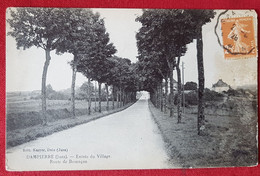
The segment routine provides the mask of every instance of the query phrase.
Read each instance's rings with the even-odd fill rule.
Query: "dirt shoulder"
[[[10,148],[36,139],[40,137],[42,137],[53,134],[53,133],[67,129],[82,124],[87,123],[89,122],[106,116],[123,110],[129,107],[135,103],[129,103],[123,107],[114,109],[115,110],[104,111],[100,113],[97,112],[90,115],[86,115],[78,116],[75,118],[69,118],[61,119],[54,121],[49,121],[47,125],[46,126],[38,125],[33,126],[22,129],[7,131],[6,136],[6,148]]]
[[[204,136],[197,135],[197,115],[193,113],[185,113],[182,118],[182,123],[177,123],[176,113],[172,119],[169,115],[162,112],[154,106],[150,101],[149,103],[149,107],[154,119],[160,130],[164,139],[171,163],[179,165],[185,168],[192,167],[217,167],[240,166],[249,166],[256,165],[257,161],[256,131],[256,127],[251,125],[241,123],[240,118],[235,116],[206,115],[207,124],[206,125],[206,132]],[[185,112],[189,112],[188,108]]]

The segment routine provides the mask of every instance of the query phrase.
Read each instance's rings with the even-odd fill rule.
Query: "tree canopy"
[[[12,30],[7,33],[16,39],[17,48],[27,49],[33,46],[39,47],[45,50],[45,61],[43,69],[42,78],[42,86],[41,90],[42,102],[42,109],[43,115],[42,124],[45,125],[47,124],[47,116],[46,112],[47,108],[46,101],[46,82],[48,66],[49,66],[51,58],[50,51],[56,49],[61,39],[62,41],[64,34],[64,24],[66,24],[70,14],[69,9],[53,8],[18,8],[10,11],[11,18],[7,20]]]
[[[142,26],[136,36],[137,40],[139,65],[141,71],[144,67],[146,71],[145,73],[141,72],[144,82],[149,79],[149,83],[145,84],[151,94],[160,97],[161,93],[157,89],[163,78],[168,85],[168,77],[170,80],[170,93],[169,97],[170,117],[173,115],[173,100],[174,96],[173,85],[173,71],[176,67],[178,80],[178,123],[180,120],[180,110],[181,78],[179,66],[181,56],[185,54],[187,49],[186,45],[190,43],[196,38],[197,44],[197,61],[199,89],[198,90],[198,132],[199,134],[205,121],[204,118],[203,98],[204,90],[204,76],[203,55],[202,26],[211,21],[215,14],[213,10],[200,10],[166,9],[144,9],[142,15],[136,18],[136,21],[141,22]],[[165,87],[166,93],[167,95],[167,87]],[[167,62],[168,67],[165,66]]]

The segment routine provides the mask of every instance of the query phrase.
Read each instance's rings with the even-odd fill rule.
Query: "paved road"
[[[105,117],[64,131],[58,132],[52,135],[12,148],[7,151],[7,164],[9,170],[76,170],[116,169],[138,169],[161,168],[169,168],[167,161],[168,157],[165,151],[163,142],[156,125],[152,119],[148,107],[147,94],[144,94],[139,101],[125,110]]]

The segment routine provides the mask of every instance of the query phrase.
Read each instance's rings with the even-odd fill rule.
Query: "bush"
[[[210,101],[221,101],[223,99],[224,95],[220,93],[214,91],[210,91],[212,90],[206,88],[204,94],[204,98],[205,102]],[[197,105],[198,103],[197,91],[192,91],[186,94],[185,95],[185,103],[189,105]],[[176,95],[175,100],[176,102],[177,97]]]
[[[65,94],[61,92],[55,92],[57,91],[53,92],[47,95],[47,99],[52,100],[67,100],[71,97],[70,96]]]
[[[186,94],[185,95],[185,100],[186,104],[191,105],[197,105],[198,104],[197,91],[192,91]]]
[[[221,101],[223,99],[224,95],[220,93],[216,92],[206,88],[204,94],[204,100],[207,101]]]
[[[185,86],[184,84],[184,89],[187,90],[197,90],[197,83],[193,82],[186,82]]]
[[[242,93],[237,90],[231,89],[227,90],[229,91],[225,91],[223,92],[229,96],[240,96],[241,94]]]

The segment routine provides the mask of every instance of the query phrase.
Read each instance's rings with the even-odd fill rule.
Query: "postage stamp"
[[[257,53],[254,28],[254,23],[252,15],[251,17],[242,17],[223,19],[221,21],[223,39],[223,43],[224,53],[225,59],[239,59],[243,58],[256,57]]]

